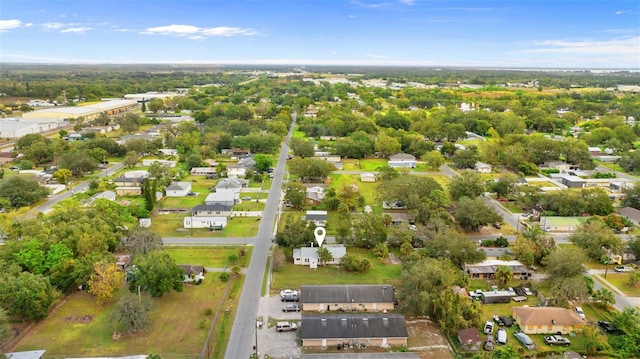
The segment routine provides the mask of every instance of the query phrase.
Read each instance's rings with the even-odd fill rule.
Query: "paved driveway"
[[[269,318],[279,321],[290,321],[295,322],[300,326],[301,312],[283,312],[282,308],[284,304],[280,299],[279,295],[268,297],[260,297],[260,306],[258,312],[258,316],[262,317],[264,324],[262,328],[258,330],[258,350],[262,358],[266,354],[274,358],[298,358],[301,354],[299,335],[298,331],[290,332],[277,332],[274,326],[268,327],[267,323]]]

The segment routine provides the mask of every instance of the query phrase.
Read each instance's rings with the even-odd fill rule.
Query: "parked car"
[[[253,198],[250,196],[245,196],[243,197],[242,198],[243,201],[251,200]]]
[[[501,321],[505,327],[511,327],[513,324],[513,322],[509,317],[505,316],[501,316],[499,317]]]
[[[285,289],[280,291],[280,296],[283,297],[287,295],[298,295],[298,292],[295,290],[287,289]]]
[[[598,326],[604,331],[608,333],[612,333],[617,331],[617,327],[616,329],[610,322],[600,320],[600,321],[597,322]]]
[[[633,268],[626,266],[617,266],[613,269],[617,272],[633,272],[634,270]]]
[[[525,347],[530,350],[535,350],[536,346],[528,335],[522,332],[518,332],[514,333],[514,335],[519,342]]]
[[[276,327],[276,331],[280,332],[293,331],[297,330],[298,328],[296,323],[288,322],[277,322]]]
[[[514,302],[522,302],[527,300],[528,298],[525,296],[516,296],[512,297],[512,299]]]
[[[545,336],[544,338],[544,342],[549,345],[562,345],[569,346],[571,343],[569,339],[564,337],[560,335],[552,335],[550,336]]]
[[[295,303],[291,303],[293,304],[285,304],[282,309],[284,313],[285,312],[298,312],[301,310],[299,305]]]
[[[516,296],[516,292],[515,292],[514,288],[510,287],[505,290],[509,293],[509,295],[513,297],[514,296]]]
[[[497,331],[496,340],[496,341],[498,344],[505,345],[507,342],[507,331],[504,329],[502,328]]]
[[[501,224],[499,223],[493,223],[493,227],[497,229],[501,229]]]
[[[503,325],[503,324],[499,316],[498,315],[494,315],[493,317],[493,321],[499,325]]]
[[[518,287],[515,287],[514,289],[515,291],[517,296],[525,296],[525,294],[522,288]]]
[[[493,336],[489,335],[486,340],[484,347],[485,352],[486,351],[490,351],[494,350],[494,341]]]
[[[575,307],[574,310],[582,320],[586,319],[584,312],[581,307]]]
[[[413,231],[416,231],[417,229],[418,228],[414,225],[409,225],[409,229]]]
[[[189,192],[188,191],[187,196],[195,196],[198,195],[194,192]]]
[[[493,334],[494,327],[494,323],[490,321],[487,321],[484,326],[483,332],[486,334],[490,335]]]
[[[532,296],[533,294],[531,290],[527,287],[526,287],[522,288],[522,289],[527,296]]]
[[[298,302],[299,300],[298,296],[296,295],[286,295],[282,297],[281,296],[281,301],[284,302]]]

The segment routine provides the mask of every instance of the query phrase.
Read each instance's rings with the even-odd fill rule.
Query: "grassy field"
[[[205,309],[215,310],[222,299],[225,284],[217,279],[217,273],[210,273],[201,286],[185,286],[184,291],[180,293],[174,292],[167,293],[163,297],[155,299],[156,307],[150,316],[151,326],[148,331],[129,335],[123,335],[122,340],[112,340],[113,329],[109,322],[109,316],[112,309],[111,305],[101,306],[96,304],[95,298],[84,292],[78,292],[71,295],[43,321],[37,324],[33,331],[22,340],[15,350],[22,351],[47,348],[47,355],[87,356],[109,356],[128,355],[132,353],[158,353],[162,355],[180,355],[185,358],[196,358],[201,352],[213,315],[205,315]],[[90,316],[91,320],[81,321],[84,316]],[[127,290],[123,287],[120,292]]]
[[[165,251],[175,260],[177,264],[183,264],[202,265],[206,267],[221,268],[225,267],[229,265],[228,258],[233,253],[238,254],[241,249],[247,249],[244,257],[240,259],[236,265],[243,267],[248,266],[249,259],[250,260],[253,247],[249,246],[240,247],[228,246],[217,246],[213,247],[209,246],[205,247],[170,247],[165,247]]]
[[[630,287],[627,283],[629,277],[629,273],[618,273],[613,270],[613,266],[609,264],[609,268],[606,279],[609,283],[616,287],[627,295],[627,296],[638,297],[640,296],[640,287]]]
[[[188,214],[167,214],[154,217],[152,221],[151,229],[163,237],[251,237],[256,235],[260,221],[255,217],[235,217],[229,218],[227,227],[219,231],[213,231],[204,228],[191,230],[183,228],[183,219]]]
[[[282,288],[298,288],[302,285],[345,284],[386,284],[397,285],[399,281],[401,270],[401,265],[387,264],[377,258],[368,250],[350,247],[346,250],[348,254],[366,258],[370,261],[372,265],[370,270],[366,273],[350,272],[346,272],[339,269],[335,266],[328,266],[311,269],[309,267],[294,265],[291,258],[287,258],[287,263],[274,274],[271,286],[272,290],[278,291]]]

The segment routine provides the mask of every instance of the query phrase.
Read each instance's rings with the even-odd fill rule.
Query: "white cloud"
[[[0,32],[5,32],[11,29],[17,28],[21,27],[22,23],[20,20],[14,19],[10,19],[12,20],[0,20]]]
[[[188,25],[180,25],[174,24],[165,26],[149,28],[142,32],[143,34],[156,35],[170,35],[182,37],[187,36],[191,39],[201,40],[210,37],[221,37],[242,36],[255,35],[256,31],[246,28],[222,26],[218,27],[204,28]]]
[[[45,30],[54,30],[63,28],[65,26],[63,23],[55,22],[49,22],[42,24],[42,26]]]
[[[415,4],[415,0],[399,0],[400,3],[407,5],[413,5]]]
[[[85,27],[74,27],[70,28],[64,29],[59,32],[63,33],[83,33],[92,29],[93,28]]]
[[[22,26],[25,27],[31,27],[35,24],[31,23],[26,23]]]
[[[616,15],[630,14],[634,12],[631,10],[624,10],[622,11],[616,11],[615,14]]]
[[[533,42],[540,48],[535,48],[524,50],[522,52],[539,53],[563,53],[586,54],[604,54],[608,55],[621,54],[634,54],[640,56],[640,36],[628,37],[601,41],[591,40],[572,41],[564,40],[547,40]]]

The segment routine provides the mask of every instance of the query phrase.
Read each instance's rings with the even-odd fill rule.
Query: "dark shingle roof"
[[[233,207],[234,206],[226,204],[220,203],[213,203],[215,204],[207,205],[198,205],[194,207],[193,207],[192,211],[194,212],[199,211],[231,211]]]
[[[336,338],[340,339],[373,338],[407,338],[408,334],[405,321],[403,316],[399,314],[375,314],[353,315],[351,314],[343,315],[303,314],[301,324],[301,335],[302,339],[311,339]]]
[[[385,302],[395,303],[395,298],[394,287],[389,285],[315,285],[311,286],[301,286],[300,303],[307,303],[379,303]]]

